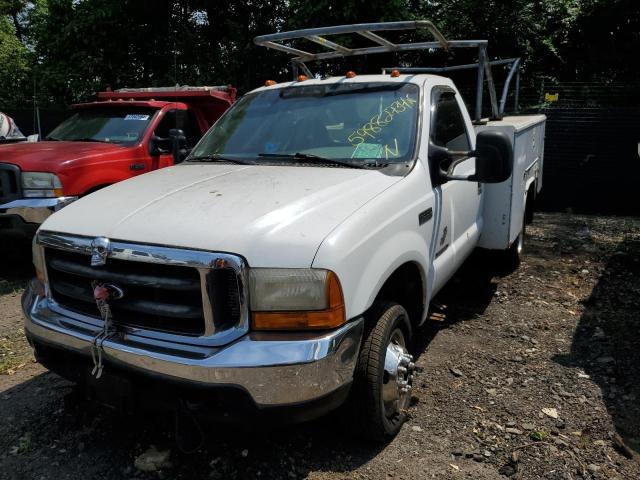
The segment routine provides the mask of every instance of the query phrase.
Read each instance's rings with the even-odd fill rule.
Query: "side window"
[[[184,131],[188,148],[192,148],[201,137],[201,133],[194,112],[190,110],[176,110],[174,109],[167,112],[154,131],[155,135],[161,138],[168,138],[170,129],[180,129]]]
[[[470,144],[463,115],[460,109],[453,90],[443,89],[434,89],[431,100],[433,107],[431,121],[430,141],[437,146],[446,148],[452,151],[466,151],[470,150]],[[429,160],[432,182],[433,186],[437,186],[441,184],[445,181],[439,173],[440,168],[446,171],[450,164],[450,160],[443,160],[439,163],[431,158]]]
[[[186,111],[181,111],[178,113],[185,117],[183,123],[184,127],[182,128],[185,133],[188,148],[193,148],[200,139],[202,135],[196,116],[193,110],[190,109]]]
[[[176,110],[169,110],[164,116],[156,128],[154,134],[159,137],[164,139],[169,137],[169,130],[176,128],[180,128],[177,124]]]
[[[434,111],[435,119],[431,132],[431,138],[432,142],[439,146],[455,151],[466,151],[470,150],[470,146],[464,119],[455,96],[454,92],[446,91],[442,91],[438,96]]]

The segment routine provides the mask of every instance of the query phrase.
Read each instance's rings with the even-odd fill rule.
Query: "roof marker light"
[[[395,69],[391,71],[390,74],[391,77],[399,77],[400,75],[400,74],[399,70]]]
[[[278,83],[274,80],[269,79],[265,81],[265,86],[270,87],[268,86],[272,86]]]
[[[301,82],[306,80],[309,78],[305,75],[300,75],[297,77],[297,81]]]
[[[351,71],[347,71],[345,75],[346,78],[353,78],[357,75],[356,74],[354,71],[350,70]]]

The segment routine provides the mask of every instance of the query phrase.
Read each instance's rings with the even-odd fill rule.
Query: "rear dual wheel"
[[[384,302],[375,304],[366,318],[365,333],[355,374],[351,400],[352,419],[356,422],[357,433],[364,438],[375,441],[386,441],[396,436],[406,419],[406,410],[409,406],[414,367],[413,358],[409,353],[408,346],[411,339],[411,327],[406,309],[395,303]]]
[[[525,236],[526,230],[525,219],[523,219],[520,232],[518,236],[507,250],[499,252],[499,262],[502,269],[509,273],[514,271],[519,268],[524,250],[525,242]]]

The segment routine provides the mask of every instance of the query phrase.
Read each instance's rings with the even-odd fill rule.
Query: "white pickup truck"
[[[34,262],[37,274],[24,295],[25,331],[39,361],[50,369],[76,381],[98,397],[100,392],[128,399],[151,393],[143,408],[162,400],[221,418],[250,418],[253,413],[283,412],[288,419],[309,419],[346,403],[351,405],[359,432],[382,441],[396,435],[404,420],[413,378],[411,347],[412,331],[427,319],[430,301],[476,247],[504,251],[504,261],[516,265],[522,248],[526,212],[541,187],[544,116],[517,116],[482,122],[477,133],[454,82],[441,76],[392,72],[383,74],[317,78],[301,75],[289,83],[271,82],[245,95],[212,127],[182,164],[127,180],[80,199],[43,222],[34,241]],[[434,27],[428,22],[394,22],[298,31],[259,38],[256,43],[292,50],[303,60],[326,54],[357,55],[319,35],[353,31],[379,44],[381,51],[406,49],[374,33],[392,29]],[[322,54],[303,52],[276,42],[284,36],[310,38],[331,50]],[[455,43],[437,37],[436,45],[455,47]]]

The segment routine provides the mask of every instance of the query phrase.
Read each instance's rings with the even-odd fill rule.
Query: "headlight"
[[[62,185],[60,179],[55,175],[51,173],[37,172],[23,172],[21,178],[22,178],[23,196],[29,198],[40,197],[58,197],[63,195]]]
[[[336,275],[332,271],[317,269],[268,269],[258,268],[250,270],[249,286],[253,328],[262,330],[321,329],[334,328],[345,323],[345,310],[341,285]]]

